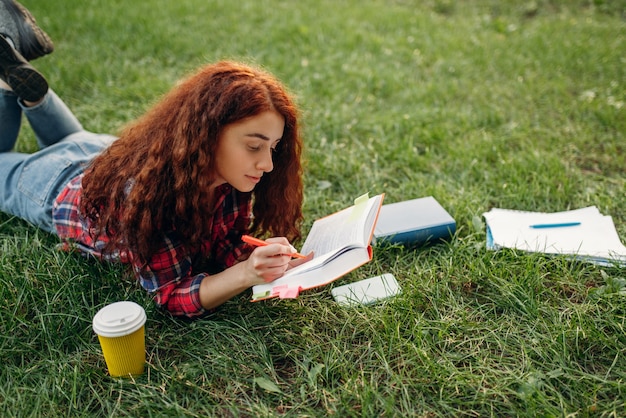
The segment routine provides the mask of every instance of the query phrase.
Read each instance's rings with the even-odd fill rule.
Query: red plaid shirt
[[[143,288],[153,294],[157,304],[177,316],[197,317],[208,313],[200,304],[199,291],[201,281],[209,274],[205,271],[197,271],[199,264],[207,262],[212,266],[212,270],[220,271],[235,264],[251,252],[253,248],[241,242],[241,235],[247,233],[251,218],[251,195],[239,192],[227,184],[217,187],[217,208],[212,218],[207,221],[212,223],[211,236],[202,243],[199,253],[183,255],[180,238],[175,231],[166,232],[159,249],[146,266],[138,262],[130,250],[104,257],[101,253],[109,237],[104,237],[94,241],[90,233],[92,228],[88,220],[81,216],[78,209],[80,204],[82,191],[82,174],[70,181],[54,202],[53,211],[53,220],[59,237],[64,241],[63,248],[67,250],[75,248],[87,255],[92,255],[98,259],[117,260],[131,264],[133,272]]]

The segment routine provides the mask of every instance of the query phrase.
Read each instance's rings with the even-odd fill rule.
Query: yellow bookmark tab
[[[363,213],[367,207],[367,203],[369,200],[369,194],[365,193],[354,200],[354,207],[349,218],[349,222],[359,218]]]
[[[255,293],[252,297],[252,300],[255,300],[263,298],[270,296],[270,290],[263,292],[256,294]]]

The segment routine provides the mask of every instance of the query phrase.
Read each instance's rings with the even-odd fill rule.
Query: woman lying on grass
[[[156,303],[176,316],[199,317],[253,285],[274,280],[304,260],[292,261],[290,240],[298,238],[303,194],[301,159],[302,142],[298,132],[297,109],[282,85],[272,75],[242,64],[226,62],[205,66],[172,89],[162,100],[122,131],[119,138],[87,132],[61,99],[49,88],[46,80],[28,61],[52,51],[52,43],[28,12],[15,1],[1,0],[1,6],[10,10],[0,18],[0,210],[19,217],[47,231],[57,234],[64,242],[64,248],[78,250],[102,260],[119,260],[130,264],[141,285],[154,295]],[[11,152],[17,140],[23,113],[36,135],[40,150],[33,154]],[[269,236],[271,245],[253,248],[241,241],[242,234]]]

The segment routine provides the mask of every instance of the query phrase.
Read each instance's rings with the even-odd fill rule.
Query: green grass
[[[427,248],[381,247],[372,262],[329,286],[305,293],[296,300],[249,303],[249,292],[234,299],[208,319],[192,322],[174,319],[156,309],[147,295],[117,266],[96,263],[55,251],[56,239],[16,219],[0,213],[0,416],[593,416],[626,416],[626,275],[623,270],[510,251],[486,252],[482,213],[494,207],[555,212],[592,205],[613,217],[622,240],[626,238],[626,6],[619,0],[453,1],[322,0],[309,2],[196,0],[87,2],[66,0],[63,7],[45,0],[29,0],[27,5],[56,42],[56,52],[35,62],[89,130],[113,132],[138,115],[183,75],[204,63],[229,58],[260,64],[279,76],[296,95],[302,110],[306,148],[306,229],[315,218],[340,209],[363,192],[387,193],[387,203],[433,194],[457,220],[458,233],[450,243]],[[105,303],[132,299],[147,309],[147,372],[135,380],[109,378],[90,319]],[[387,272],[395,274],[404,292],[398,297],[373,307],[341,308],[330,297],[330,287]],[[18,150],[35,150],[34,134],[25,125]]]

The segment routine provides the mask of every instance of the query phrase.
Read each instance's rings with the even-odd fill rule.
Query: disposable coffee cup
[[[112,377],[123,377],[143,375],[146,358],[145,349],[145,327],[146,315],[144,309],[136,303],[128,301],[122,301],[110,304],[99,310],[93,318],[93,328],[98,337],[109,373]]]

